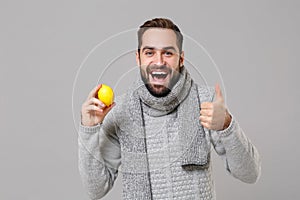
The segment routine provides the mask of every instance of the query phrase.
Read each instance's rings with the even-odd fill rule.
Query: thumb
[[[221,89],[219,84],[217,83],[216,82],[215,88],[215,92],[216,96],[215,100],[218,101],[219,100],[223,101],[223,97]]]
[[[89,99],[93,97],[97,97],[97,93],[98,91],[102,86],[102,84],[98,84],[100,85],[95,86],[90,93],[89,92],[88,99]]]

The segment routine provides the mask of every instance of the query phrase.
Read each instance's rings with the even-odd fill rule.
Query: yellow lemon
[[[104,84],[103,83],[98,91],[98,96],[99,100],[103,102],[106,106],[110,106],[113,103],[114,99],[114,93],[111,87],[108,86]]]

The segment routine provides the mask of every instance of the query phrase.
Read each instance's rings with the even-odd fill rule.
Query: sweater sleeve
[[[233,116],[231,122],[228,128],[222,131],[211,131],[211,137],[213,145],[218,155],[220,155],[224,161],[226,169],[232,176],[246,183],[255,183],[258,179],[260,175],[261,169],[261,163],[260,159],[259,154],[256,148],[246,136],[235,119]]]
[[[79,171],[83,184],[86,189],[90,199],[94,200],[99,199],[106,195],[109,190],[111,189],[118,174],[118,169],[121,163],[121,159],[120,146],[116,134],[116,127],[113,122],[110,112],[104,120],[103,124],[91,127],[79,125],[78,141],[79,161],[78,163],[79,167]]]

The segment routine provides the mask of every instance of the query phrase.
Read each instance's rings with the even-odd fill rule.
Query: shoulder
[[[198,90],[199,97],[202,103],[203,102],[209,102],[213,101],[214,96],[215,92],[215,91],[214,87],[206,85],[197,85],[196,83]]]
[[[112,108],[111,113],[117,114],[118,113],[122,112],[122,108],[124,108],[124,103],[126,102],[125,99],[125,94],[121,94],[123,95],[116,96],[114,100],[115,105],[113,109]]]
[[[119,107],[124,104],[125,100],[126,94],[122,94],[120,95],[115,98],[116,107],[117,106],[119,105]]]

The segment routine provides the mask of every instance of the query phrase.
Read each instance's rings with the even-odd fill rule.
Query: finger
[[[216,99],[215,97],[216,102],[218,100],[223,100],[223,97],[221,89],[219,84],[217,83],[216,83],[215,87]]]
[[[205,122],[202,122],[201,120],[201,125],[206,128],[209,129],[211,128],[210,124]]]
[[[98,85],[92,89],[88,96],[88,100],[89,99],[93,97],[96,97],[96,95],[99,89],[101,88],[102,84],[100,84]]]
[[[86,107],[86,111],[89,112],[94,111],[99,112],[103,112],[103,109],[102,109],[95,105],[90,105]]]
[[[116,105],[114,101],[113,104],[112,104],[106,108],[105,107],[105,111],[103,112],[107,113]]]
[[[205,109],[204,110],[200,110],[200,115],[202,116],[206,116],[210,117],[213,116],[213,110]]]
[[[203,102],[202,104],[201,102],[200,108],[203,109],[212,109],[213,107],[213,103],[209,102]]]
[[[201,122],[210,123],[211,125],[212,118],[210,117],[200,116],[200,118],[199,118]]]
[[[87,104],[89,105],[93,104],[99,106],[101,108],[105,108],[106,106],[103,102],[98,99],[94,97],[90,98],[92,99],[89,99]]]

